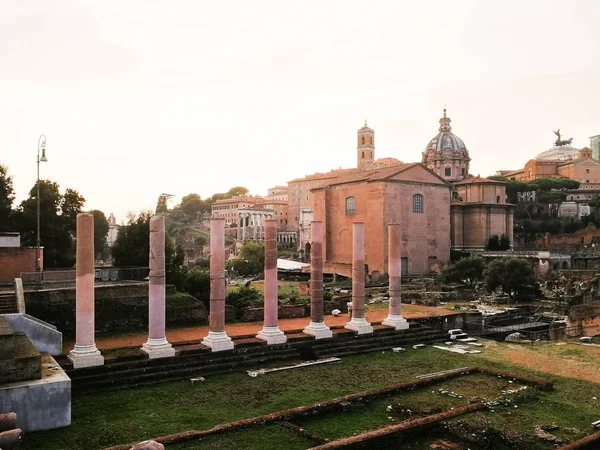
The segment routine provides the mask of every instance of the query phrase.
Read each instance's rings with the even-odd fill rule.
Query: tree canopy
[[[459,283],[471,287],[475,282],[483,280],[483,274],[486,266],[483,258],[475,256],[463,258],[452,264],[447,265],[442,272],[442,281],[445,283]]]
[[[486,286],[489,291],[493,291],[500,287],[504,293],[509,295],[511,298],[534,294],[536,280],[534,271],[530,264],[525,260],[517,258],[502,258],[491,261],[487,266],[484,272]]]
[[[89,212],[94,215],[94,247],[96,254],[101,254],[104,250],[107,244],[107,237],[109,229],[108,221],[105,215],[102,211],[98,210],[93,210]]]
[[[44,248],[44,267],[48,268],[67,267],[72,267],[75,261],[75,248],[74,241],[76,234],[76,215],[81,213],[85,200],[78,192],[72,189],[67,189],[61,195],[59,185],[55,182],[41,179],[39,183],[40,191],[40,236],[41,244]],[[14,214],[15,229],[21,233],[22,245],[35,246],[37,238],[37,182],[29,193],[29,197],[22,201],[18,209]]]
[[[15,197],[15,193],[14,193],[12,177],[8,175],[8,170],[6,166],[0,165],[0,231],[11,231],[11,221],[13,213],[12,207]]]

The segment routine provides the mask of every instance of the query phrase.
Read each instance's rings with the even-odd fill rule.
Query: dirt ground
[[[147,332],[126,332],[118,335],[113,334],[109,335],[96,334],[96,344],[99,349],[111,349],[129,347],[140,347],[147,339]],[[202,340],[208,333],[208,326],[169,329],[166,333],[168,341],[172,344]],[[453,314],[453,312],[440,308],[406,304],[402,306],[402,314],[407,319],[412,319]],[[248,323],[242,323],[226,324],[225,328],[228,335],[232,337],[236,336],[253,335],[262,329],[263,322],[252,322]],[[279,323],[280,329],[284,331],[301,330],[310,323],[310,317],[294,319],[281,319]],[[369,322],[382,322],[387,316],[387,309],[367,308],[366,317]],[[344,326],[349,320],[348,314],[344,314],[337,317],[329,315],[325,317],[325,323],[329,326]],[[63,352],[68,353],[73,347],[75,342],[71,339],[65,339],[63,343]]]
[[[491,359],[509,361],[517,365],[528,367],[559,376],[582,379],[600,384],[600,346],[582,345],[576,342],[539,343],[534,345],[528,344],[500,344],[494,341],[485,341],[485,348],[486,358]]]

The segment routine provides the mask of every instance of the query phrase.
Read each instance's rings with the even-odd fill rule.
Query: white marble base
[[[209,331],[209,335],[205,337],[201,343],[206,346],[211,348],[213,352],[230,350],[234,348],[234,344],[229,336],[228,337],[225,331],[219,332],[215,332]]]
[[[345,325],[345,328],[355,331],[359,334],[369,334],[374,332],[373,327],[367,322],[365,318],[352,318],[350,322]]]
[[[278,326],[272,327],[265,327],[256,335],[257,338],[262,339],[266,341],[268,345],[278,344],[282,344],[287,342],[287,338],[284,333],[280,330]]]
[[[312,335],[317,339],[332,338],[332,332],[329,327],[324,324],[324,322],[313,322],[311,321],[309,325],[303,329],[303,333],[307,334]]]
[[[75,345],[74,349],[69,352],[68,359],[73,363],[73,368],[76,369],[88,367],[99,366],[104,364],[104,358],[101,354],[97,349],[95,344],[86,346]]]
[[[141,348],[142,351],[148,354],[148,357],[151,359],[175,356],[175,349],[171,345],[166,339],[166,337],[157,339],[148,338],[148,340]]]
[[[397,330],[409,329],[409,325],[406,319],[403,318],[402,315],[391,315],[391,314],[381,323],[384,325],[393,327]]]

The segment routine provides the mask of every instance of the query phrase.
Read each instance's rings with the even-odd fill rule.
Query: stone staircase
[[[14,292],[2,292],[0,295],[0,314],[9,314],[18,313],[17,300],[16,296]]]
[[[341,328],[333,329],[334,339],[316,340],[300,331],[287,333],[288,343],[282,345],[268,346],[263,341],[251,336],[242,336],[234,340],[236,346],[233,350],[213,353],[210,349],[197,342],[176,345],[176,357],[149,360],[142,352],[134,351],[130,356],[113,359],[106,357],[104,366],[91,367],[74,370],[66,357],[57,359],[72,381],[72,392],[76,395],[145,386],[163,382],[180,380],[245,370],[293,361],[311,360],[334,356],[342,356],[389,350],[393,347],[444,341],[447,337],[447,333],[415,324],[408,330],[396,331],[392,328],[380,325],[374,325],[375,333],[368,335],[357,335],[352,331]]]

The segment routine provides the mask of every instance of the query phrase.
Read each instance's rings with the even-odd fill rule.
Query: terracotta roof
[[[505,182],[496,180],[492,180],[488,178],[477,176],[473,177],[469,177],[455,183],[453,184],[458,185],[468,184],[483,183],[502,184],[506,184]]]
[[[329,172],[323,173],[317,173],[300,178],[294,179],[288,182],[288,183],[308,181],[315,180],[335,178],[347,173],[359,171],[355,168],[350,169],[336,169]]]
[[[325,184],[324,186],[366,181],[366,182],[384,180],[415,166],[420,166],[425,170],[430,171],[421,163],[404,163],[402,164],[398,164],[391,166],[383,166],[372,169],[362,170],[356,170],[351,173],[348,173],[343,176],[338,177]],[[448,183],[440,177],[434,174],[441,182]],[[314,190],[324,187],[320,186],[313,189]]]

